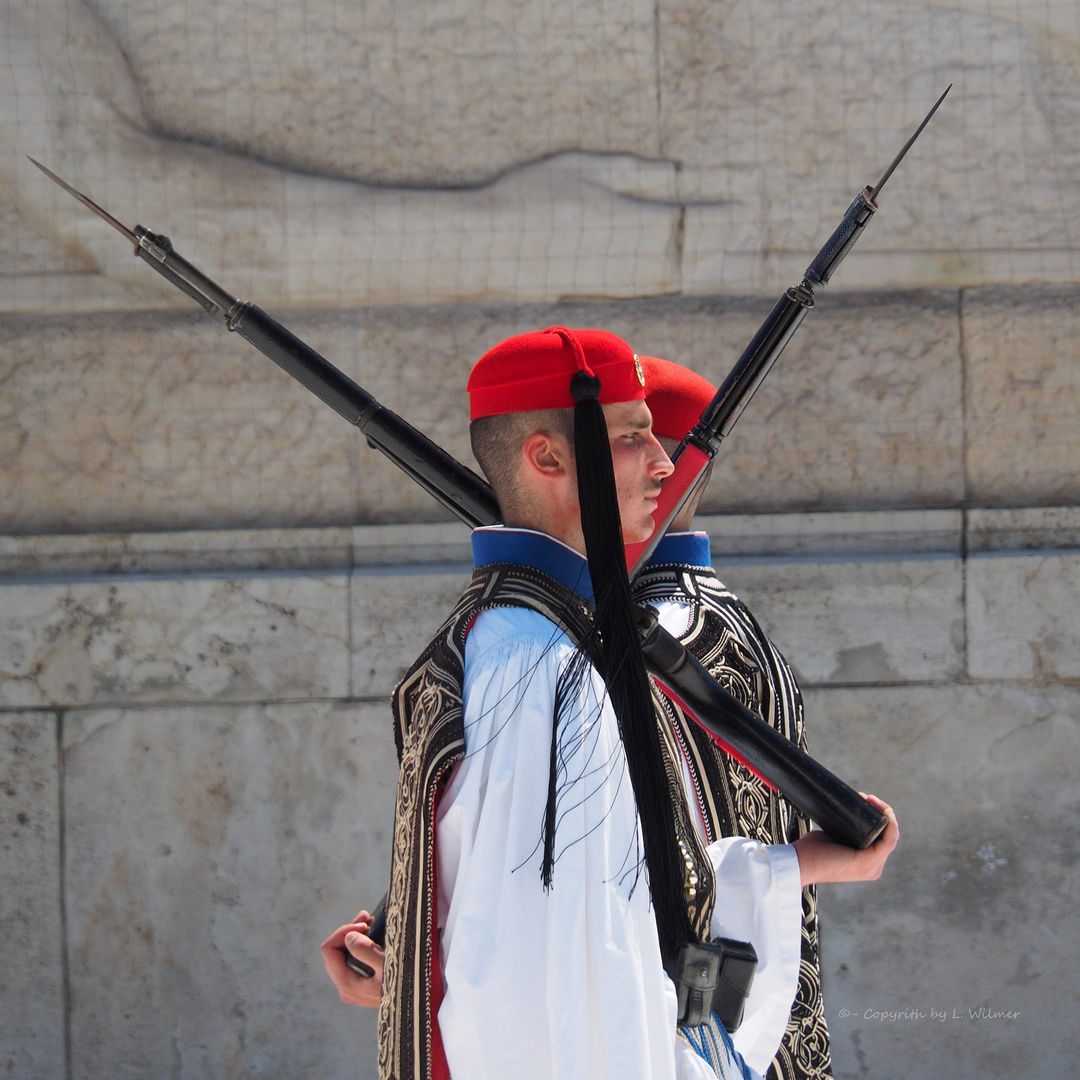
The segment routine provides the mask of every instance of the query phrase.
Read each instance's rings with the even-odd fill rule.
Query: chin
[[[647,521],[647,523],[642,523],[636,530],[623,530],[623,538],[625,544],[640,543],[647,541],[652,537],[656,527],[655,523],[651,517]]]

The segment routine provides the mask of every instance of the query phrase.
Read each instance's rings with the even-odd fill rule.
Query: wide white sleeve
[[[437,867],[445,996],[438,1017],[452,1080],[675,1080],[675,997],[662,966],[644,872],[635,806],[614,716],[604,699],[602,682],[590,667],[560,726],[554,880],[548,891],[541,882],[542,838],[547,794],[556,680],[574,650],[553,625],[534,613],[514,610],[484,612],[472,627],[466,652],[465,713],[467,751],[439,805],[437,833]]]
[[[781,1042],[797,989],[801,955],[802,890],[797,852],[791,845],[767,845],[744,838],[732,837],[719,840],[708,846],[716,877],[716,898],[711,929],[714,936],[752,942],[759,959],[741,1027],[732,1035],[733,1044],[752,1068],[764,1074]]]

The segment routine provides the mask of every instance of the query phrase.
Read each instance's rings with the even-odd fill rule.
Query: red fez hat
[[[493,347],[474,366],[467,385],[472,421],[487,416],[538,410],[572,408],[576,404],[570,385],[575,375],[581,371],[600,380],[600,404],[640,400],[646,397],[645,376],[636,356],[628,344],[613,333],[592,329],[571,330],[561,327],[552,327],[543,331],[516,335]]]
[[[681,441],[697,422],[706,406],[710,404],[716,391],[709,381],[687,368],[664,359],[642,356],[639,359],[645,374],[646,386],[646,403],[652,415],[654,435]]]

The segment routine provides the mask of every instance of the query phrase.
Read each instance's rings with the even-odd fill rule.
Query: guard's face
[[[652,431],[652,416],[644,400],[603,406],[609,437],[622,525],[624,544],[648,540],[654,529],[652,514],[656,507],[663,480],[673,472],[673,465]]]

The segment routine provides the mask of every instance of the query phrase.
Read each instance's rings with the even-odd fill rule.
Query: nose
[[[674,470],[674,466],[666,452],[655,436],[650,433],[651,444],[650,448],[653,452],[650,458],[649,467],[649,475],[654,478],[662,480],[672,474]]]

